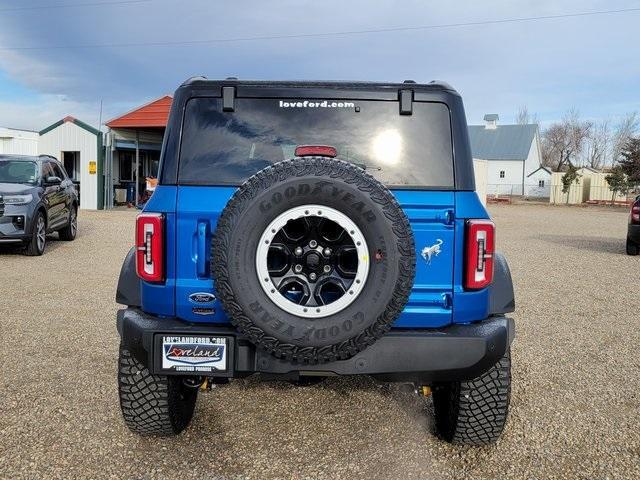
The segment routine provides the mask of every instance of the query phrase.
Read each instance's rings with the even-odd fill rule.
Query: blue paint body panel
[[[463,287],[464,237],[466,219],[489,219],[488,213],[475,192],[455,192],[456,214],[456,259],[454,269],[454,292],[453,296],[454,312],[454,323],[470,323],[488,318],[490,301],[488,288],[476,291],[465,291]]]
[[[150,313],[162,316],[175,316],[175,281],[176,273],[175,269],[176,247],[176,216],[175,212],[176,206],[177,186],[157,186],[156,190],[145,206],[144,211],[163,213],[166,219],[165,228],[166,255],[165,264],[165,273],[166,281],[162,284],[152,284],[141,280],[141,300],[144,311]]]
[[[414,234],[416,250],[416,277],[408,303],[393,327],[412,328],[439,327],[452,323],[453,268],[455,255],[454,246],[455,233],[454,226],[454,193],[441,191],[419,191],[397,190],[393,192],[408,218]],[[432,253],[430,261],[421,256],[422,249],[431,247],[439,248],[439,253]]]
[[[393,192],[410,221],[416,244],[416,277],[408,303],[393,328],[437,328],[453,323],[468,323],[487,318],[489,306],[489,289],[471,292],[464,291],[462,286],[463,272],[465,218],[488,218],[488,214],[474,192],[394,190]],[[210,271],[211,241],[220,214],[235,191],[234,187],[159,186],[144,210],[166,214],[167,280],[162,285],[142,282],[142,306],[144,311],[163,316],[174,316],[190,322],[223,324],[229,322],[218,300],[207,304],[195,304],[189,297],[194,293],[205,292],[216,293]],[[211,314],[208,310],[202,311],[211,307],[215,313]]]

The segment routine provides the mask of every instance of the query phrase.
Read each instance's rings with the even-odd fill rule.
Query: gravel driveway
[[[121,421],[116,386],[117,335],[115,328],[114,292],[121,262],[133,238],[133,211],[81,212],[79,237],[74,243],[51,242],[44,257],[31,258],[4,251],[0,253],[0,320],[2,347],[0,390],[0,478],[165,478],[169,479],[276,478],[640,478],[640,259],[624,256],[627,211],[604,208],[579,208],[520,205],[491,207],[498,229],[498,243],[510,262],[517,290],[517,337],[513,349],[514,372],[511,414],[505,433],[497,445],[481,448],[455,448],[432,437],[432,406],[400,386],[380,385],[369,379],[330,379],[314,387],[294,388],[287,384],[238,381],[200,396],[192,428],[174,439],[149,439],[130,434]]]

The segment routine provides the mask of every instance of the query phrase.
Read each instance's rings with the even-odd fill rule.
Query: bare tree
[[[526,105],[524,105],[520,107],[516,116],[516,123],[520,125],[523,125],[528,124],[530,119],[528,109]]]
[[[545,130],[542,135],[542,147],[543,165],[548,167],[556,171],[561,171],[566,166],[575,166],[576,162],[583,150],[587,139],[592,128],[592,123],[580,119],[579,112],[575,109],[570,109],[564,116],[560,122],[554,123]]]
[[[535,124],[539,123],[537,114],[530,114],[526,105],[521,106],[516,115],[516,123],[520,125]]]
[[[585,143],[584,156],[584,164],[595,169],[600,169],[607,163],[607,159],[611,145],[611,132],[609,119],[606,119],[592,125]]]
[[[611,156],[612,164],[620,160],[623,151],[631,138],[640,132],[640,115],[635,111],[626,114],[616,126],[613,133],[611,141]]]

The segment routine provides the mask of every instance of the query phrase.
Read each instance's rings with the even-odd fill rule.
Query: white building
[[[38,155],[38,143],[39,137],[38,132],[10,128],[0,127],[0,154],[29,155]]]
[[[487,198],[487,189],[488,161],[484,160],[474,159],[473,162],[475,180],[476,192],[482,204],[486,206]]]
[[[540,167],[527,175],[524,186],[525,196],[530,197],[543,197],[545,198],[550,197],[550,190],[552,182],[552,171],[546,167],[540,166]]]
[[[68,116],[40,131],[38,154],[45,154],[53,156],[63,163],[65,169],[76,185],[80,192],[80,209],[102,209],[104,202],[104,186],[103,177],[104,149],[102,143],[102,133],[97,129],[70,116]]]
[[[540,170],[541,155],[540,136],[537,124],[514,125],[498,125],[498,114],[488,114],[484,117],[485,125],[472,125],[468,127],[473,159],[488,160],[488,170],[487,191],[488,195],[525,195],[539,197],[549,197],[550,172]]]

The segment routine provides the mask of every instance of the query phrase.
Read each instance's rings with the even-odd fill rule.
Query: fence
[[[550,187],[548,183],[542,185],[536,184],[525,184],[523,189],[523,184],[487,184],[487,199],[504,197],[508,198],[516,196],[523,196],[529,198],[548,198],[550,194]]]
[[[606,180],[607,173],[597,172],[590,172],[582,168],[581,174],[577,181],[571,184],[567,193],[563,193],[563,188],[562,179],[565,173],[557,172],[552,173],[552,181],[550,197],[550,203],[561,204],[602,203],[629,203],[639,192],[640,186],[637,186],[627,193],[620,193],[614,194]]]

